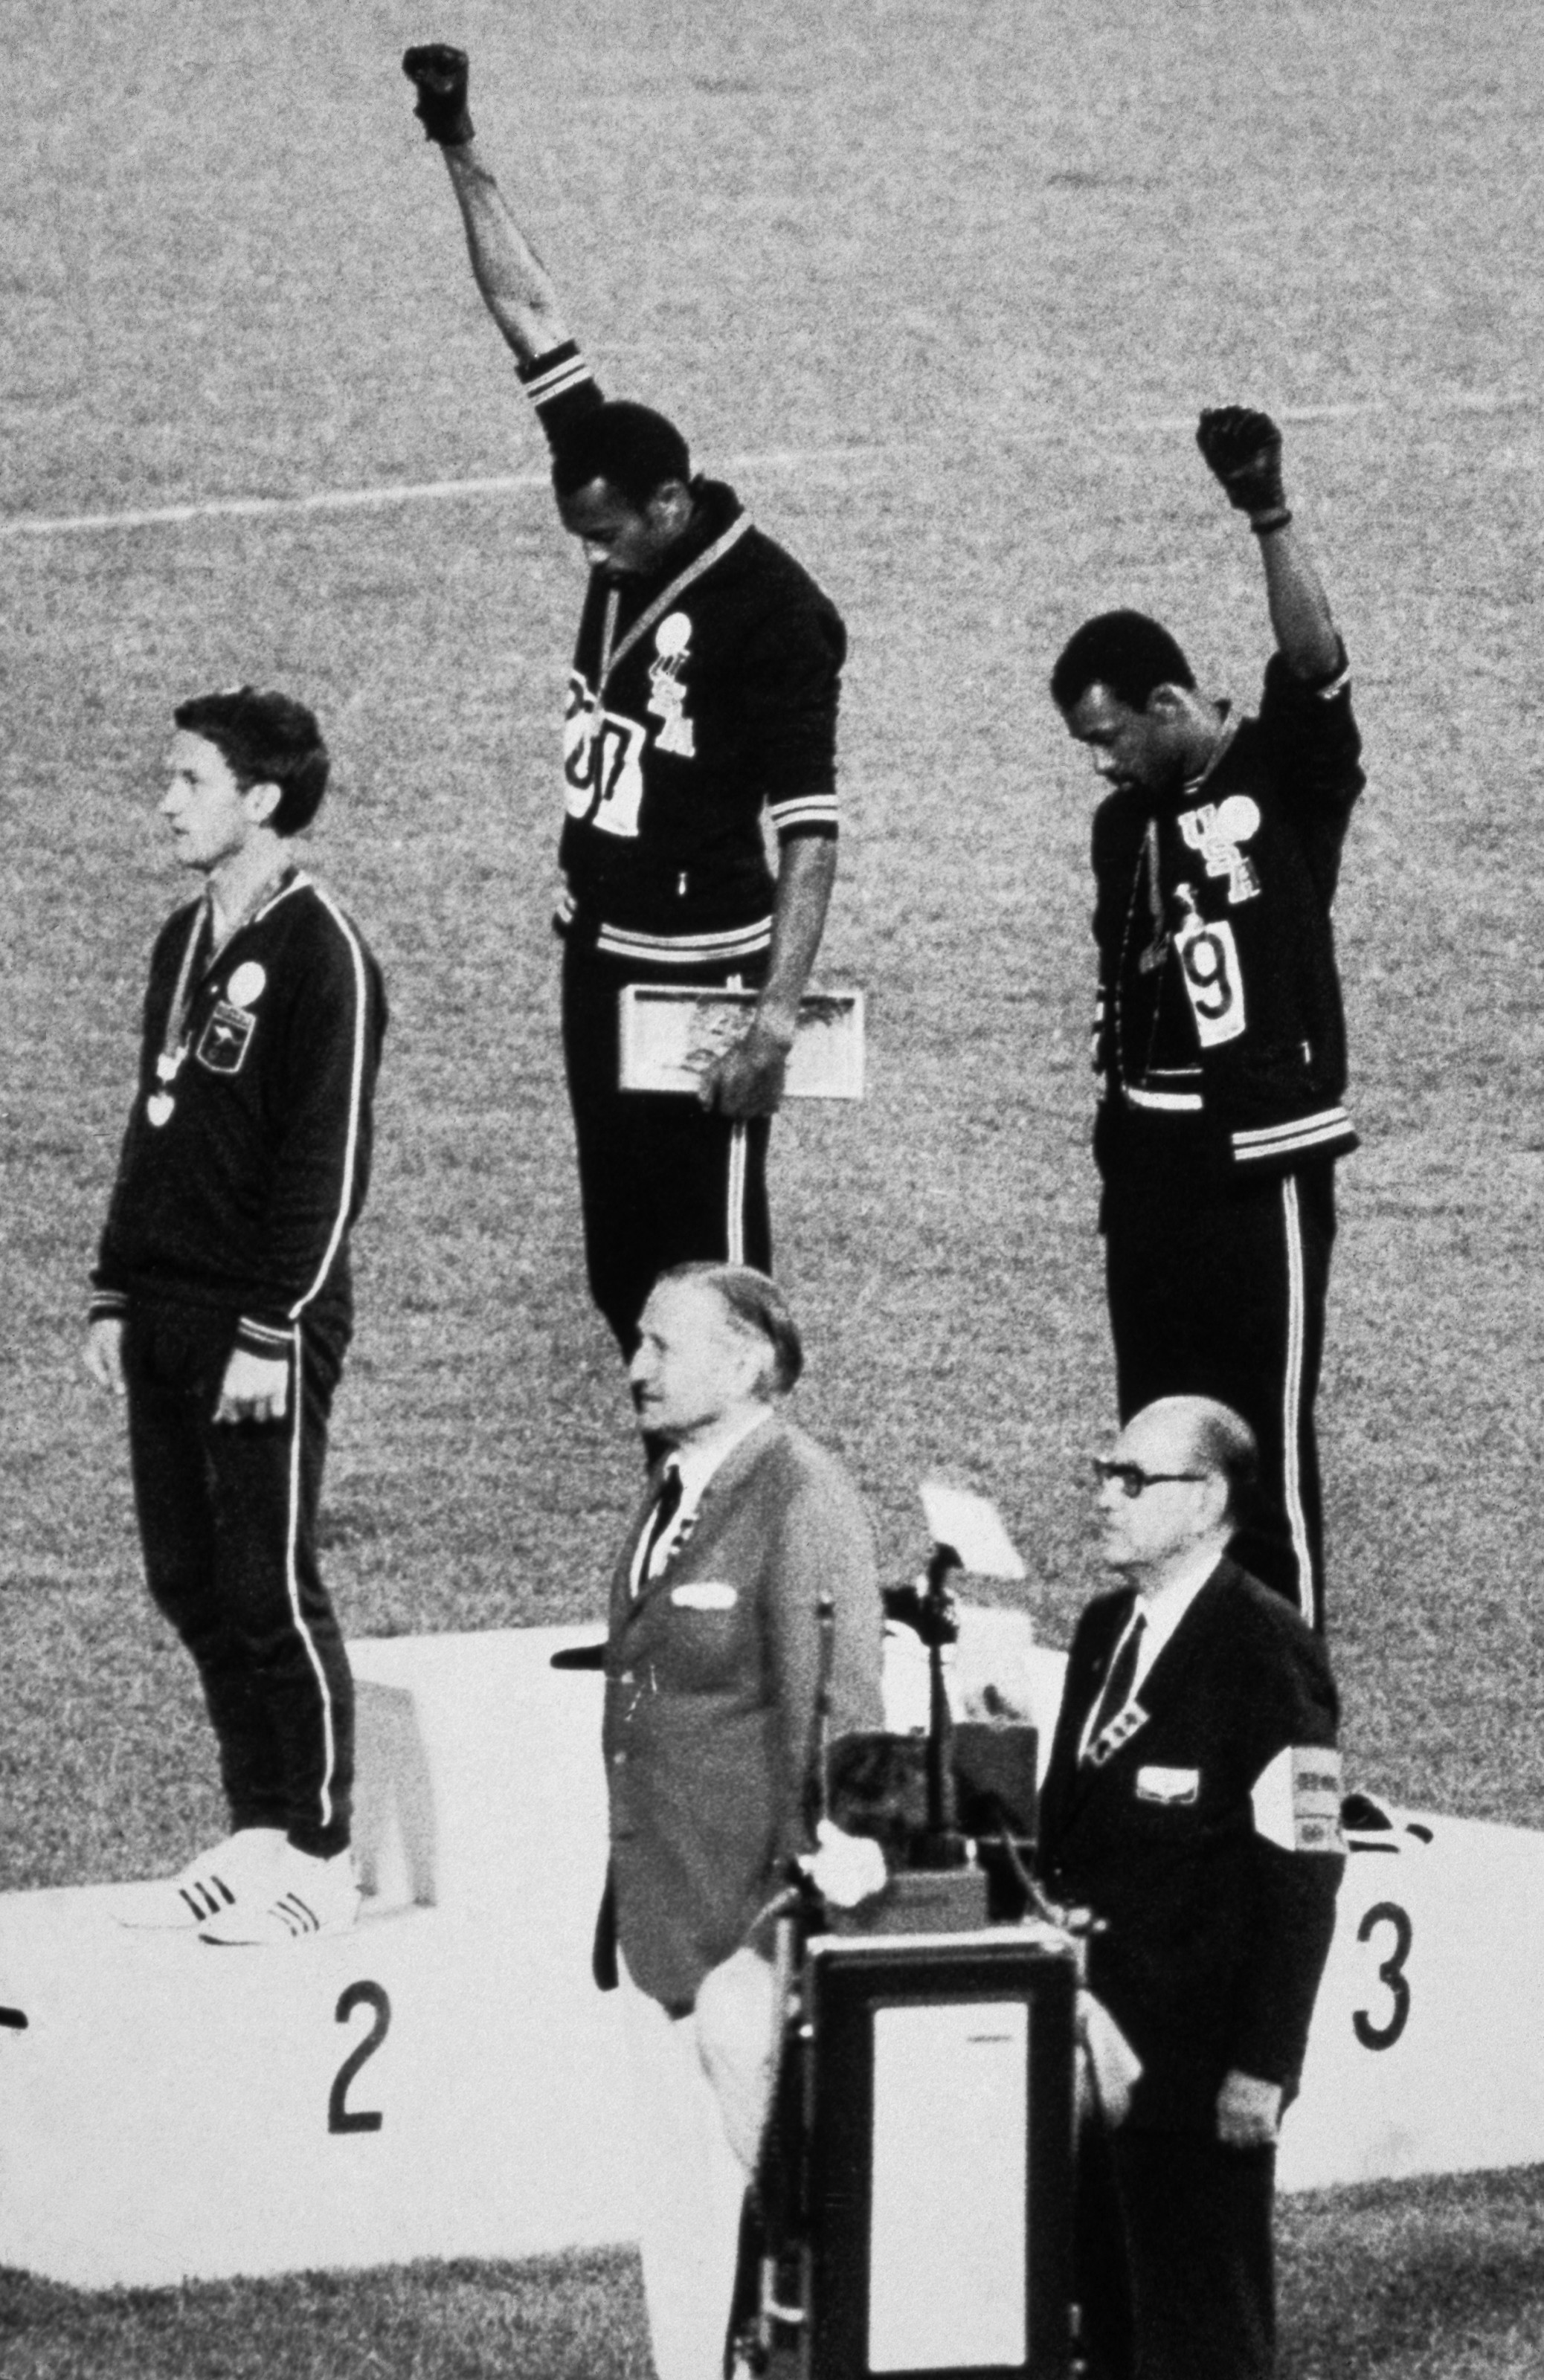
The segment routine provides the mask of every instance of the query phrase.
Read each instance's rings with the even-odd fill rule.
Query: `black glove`
[[[417,87],[419,97],[414,112],[424,127],[426,139],[444,146],[461,145],[473,139],[473,127],[468,107],[469,60],[467,53],[449,44],[437,42],[408,48],[402,58],[403,71]]]
[[[1282,435],[1274,422],[1264,413],[1238,407],[1228,407],[1202,411],[1196,436],[1199,450],[1234,507],[1248,514],[1254,525],[1265,520],[1278,527],[1287,516],[1281,468]]]

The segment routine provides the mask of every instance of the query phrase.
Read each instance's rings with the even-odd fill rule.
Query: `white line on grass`
[[[545,484],[541,474],[531,473],[501,477],[419,483],[395,483],[370,488],[320,491],[294,497],[244,497],[205,500],[159,507],[59,516],[12,515],[0,519],[0,534],[43,536],[170,525],[217,517],[253,517],[373,506],[474,494],[503,493]]]
[[[545,470],[506,475],[320,491],[296,496],[217,498],[163,506],[68,516],[0,515],[0,537],[44,537],[168,526],[217,518],[261,518],[371,508],[473,496],[501,496],[550,487]],[[1337,404],[1292,406],[1277,408],[1286,422],[1328,421],[1404,412],[1496,414],[1530,408],[1538,401],[1531,392],[1450,392],[1409,404],[1376,397]],[[918,451],[915,440],[815,449],[778,450],[727,457],[728,469],[771,471],[849,465]],[[1100,426],[1104,430],[1172,431],[1189,429],[1195,417],[1139,415]],[[1064,423],[1020,426],[1011,437],[1038,441],[1065,434]]]
[[[220,498],[154,507],[69,516],[0,516],[0,536],[49,536],[173,525],[220,517],[249,518],[382,507],[393,504],[551,489],[550,476],[545,470],[419,483],[385,483],[371,487],[319,491],[298,496]],[[731,457],[726,468],[778,470],[846,461],[897,450],[893,447],[851,446],[815,450],[789,450]]]

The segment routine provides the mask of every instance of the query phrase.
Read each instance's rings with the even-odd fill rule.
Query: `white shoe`
[[[351,1852],[347,1849],[329,1859],[307,1854],[286,1843],[274,1865],[263,1877],[261,1889],[239,1896],[232,1905],[200,1927],[200,1939],[210,1944],[256,1946],[302,1941],[349,1930],[355,1922],[360,1898]]]
[[[245,1893],[255,1891],[265,1900],[267,1876],[286,1846],[286,1836],[280,1828],[243,1828],[190,1861],[175,1876],[127,1888],[112,1912],[120,1924],[135,1929],[192,1931],[230,1911]]]

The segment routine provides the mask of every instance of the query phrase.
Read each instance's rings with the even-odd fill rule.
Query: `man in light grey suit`
[[[775,2022],[769,1912],[796,1860],[814,1849],[821,1734],[879,1725],[881,1615],[871,1532],[859,1495],[840,1463],[777,1413],[803,1364],[798,1333],[781,1293],[768,1277],[735,1264],[692,1264],[663,1274],[647,1303],[629,1375],[641,1432],[665,1446],[612,1576],[603,1738],[610,1801],[612,1909],[636,2106],[645,2289],[659,2380],[720,2380],[745,2185],[755,2163],[772,2076]],[[883,1880],[878,1852],[821,1825],[815,1878],[833,1900],[854,1900]]]

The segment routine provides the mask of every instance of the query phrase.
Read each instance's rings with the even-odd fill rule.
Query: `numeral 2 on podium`
[[[346,2024],[360,2007],[373,2011],[370,2029],[344,2060],[334,2080],[328,2100],[328,2131],[334,2134],[380,2131],[384,2119],[381,2110],[352,2108],[347,2105],[348,2089],[363,2067],[384,2041],[391,2022],[391,2004],[384,1987],[372,1981],[359,1981],[346,1987],[339,1998],[334,2013],[336,2023]]]

